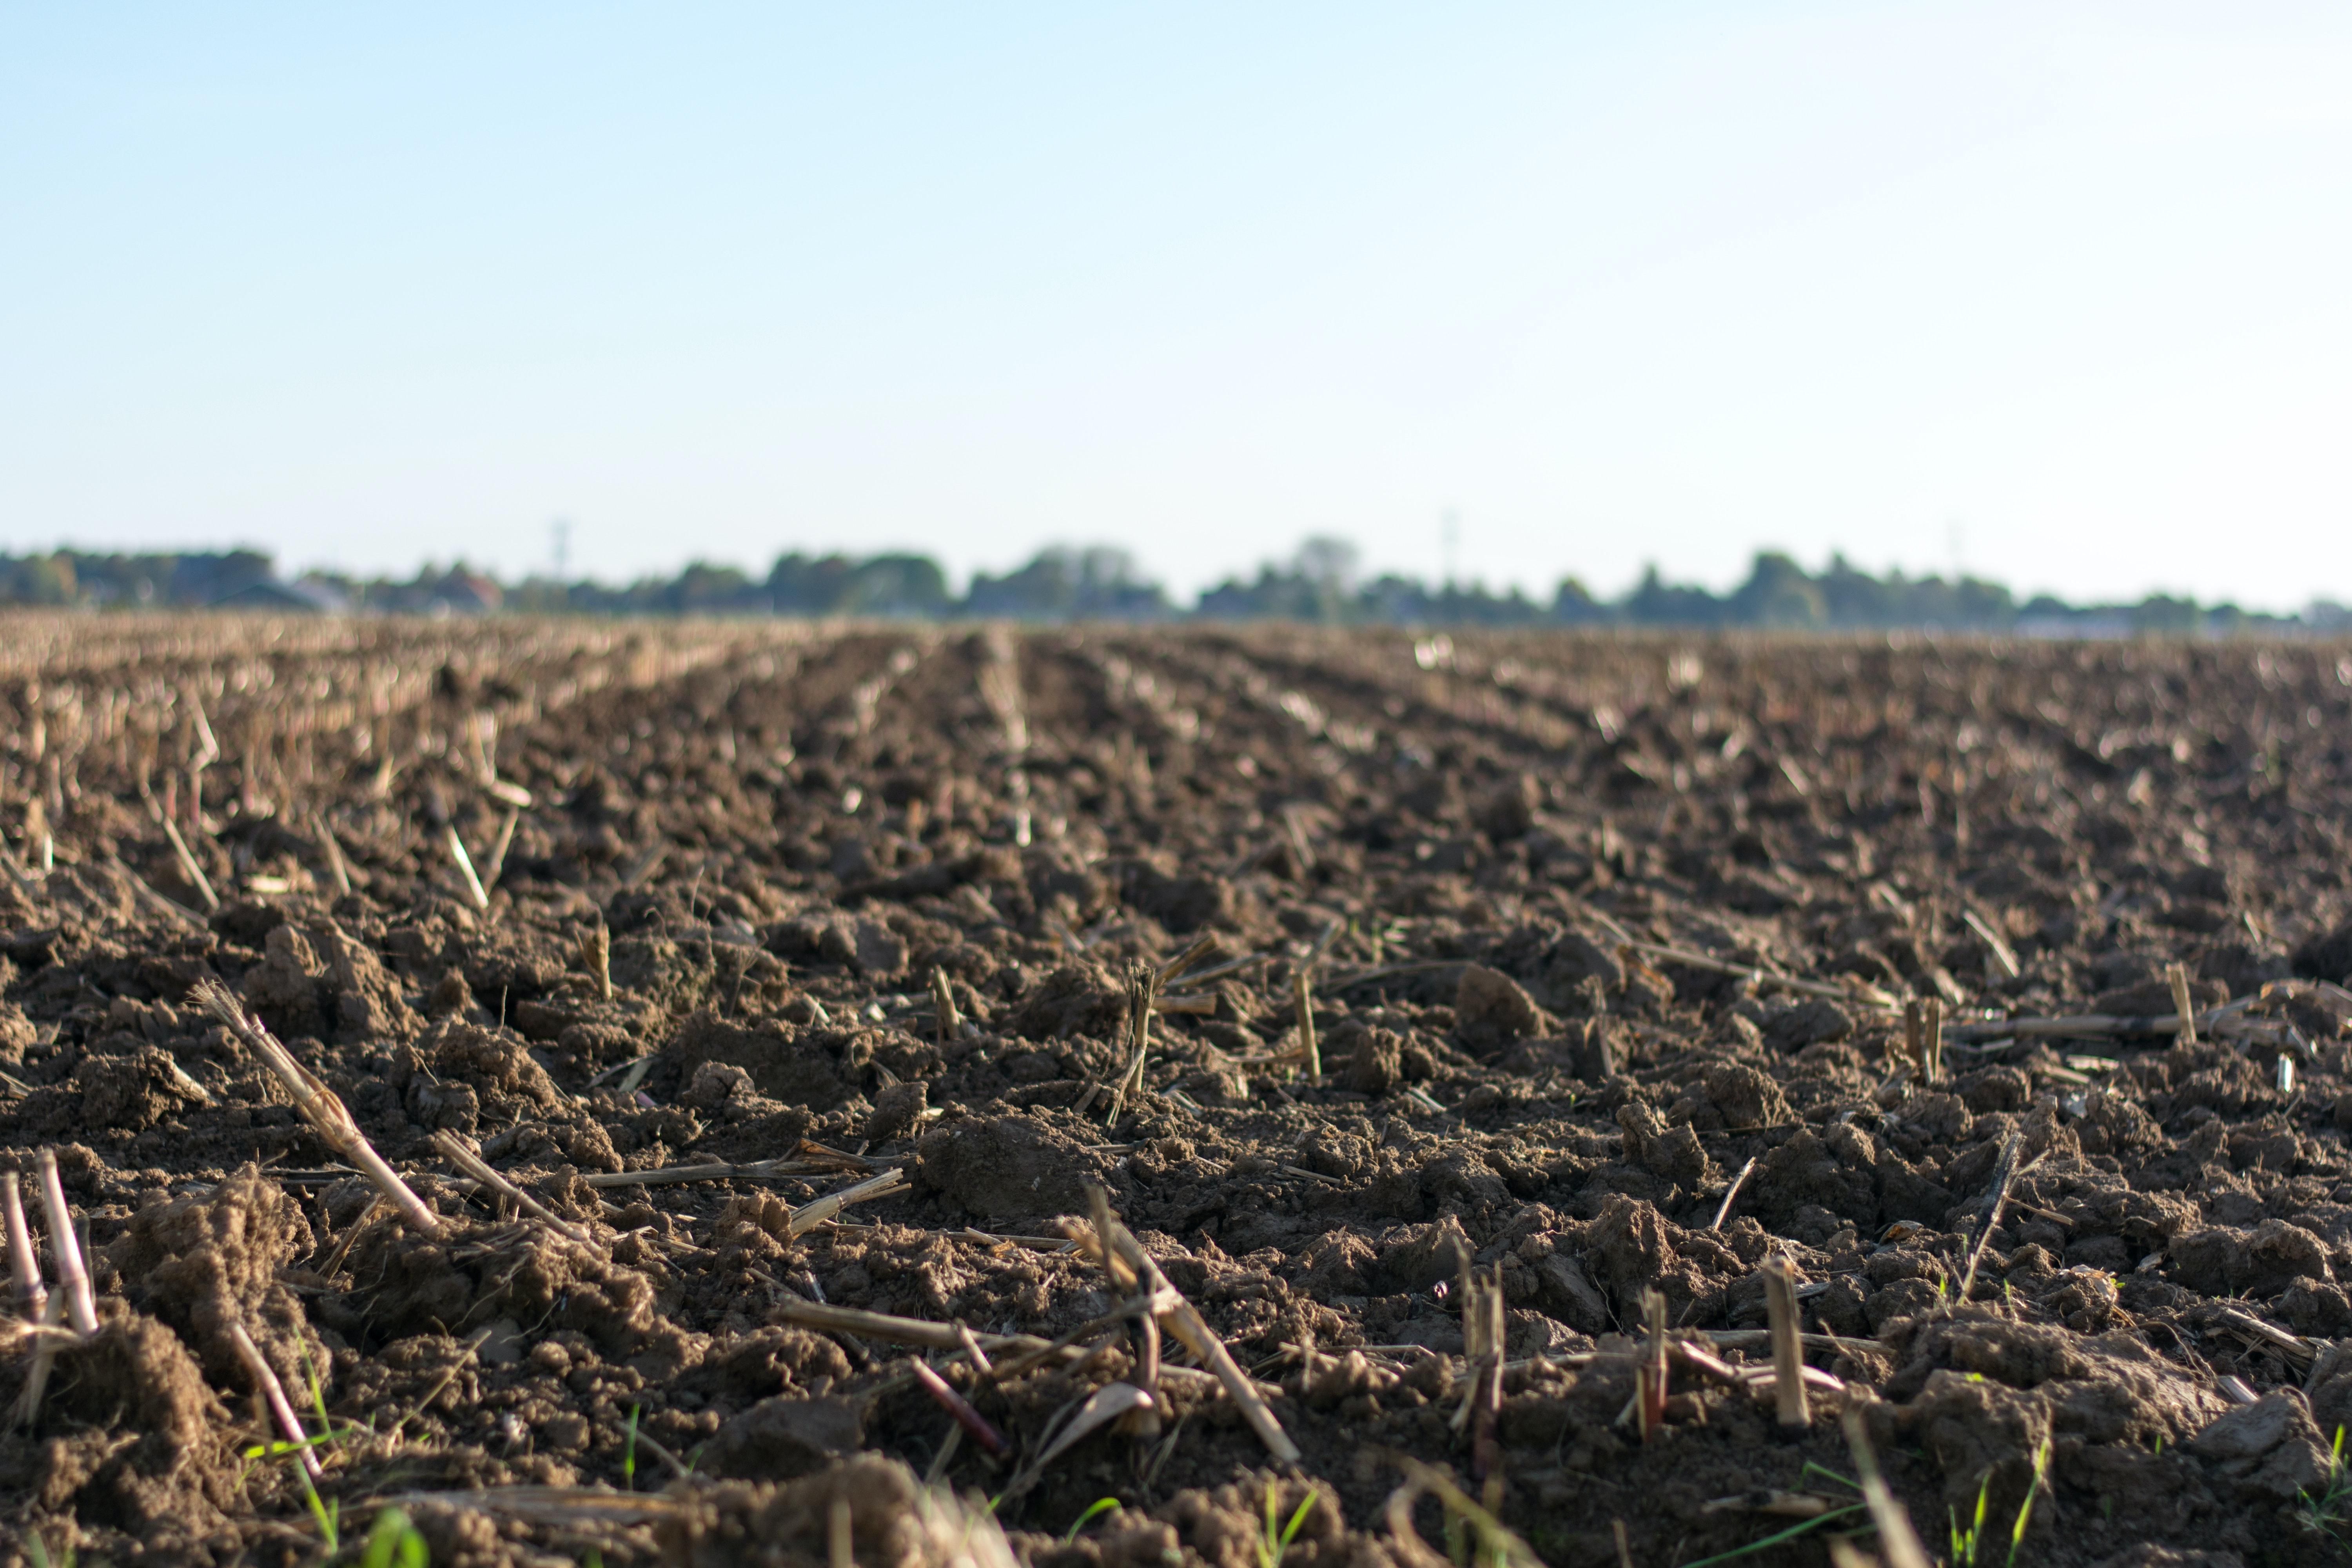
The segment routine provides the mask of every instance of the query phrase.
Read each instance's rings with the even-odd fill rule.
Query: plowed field
[[[396,1555],[395,1508],[433,1564],[696,1563],[1086,1568],[1443,1568],[1452,1561],[1677,1568],[1785,1535],[1740,1562],[1827,1563],[1833,1541],[1898,1562],[1855,1486],[1865,1444],[1934,1558],[2053,1567],[2352,1562],[2352,1489],[2330,1447],[2352,1414],[2352,658],[2331,646],[1670,639],[1188,629],[16,618],[0,660],[0,1170],[17,1170],[39,1300],[13,1292],[0,1343],[0,1563],[301,1563]],[[1769,1331],[1783,1264],[1805,1364],[1803,1425],[1782,1399]],[[373,1182],[324,1100],[267,1065],[265,1031],[325,1089],[399,1181]],[[52,1236],[61,1206],[87,1264],[88,1320]]]

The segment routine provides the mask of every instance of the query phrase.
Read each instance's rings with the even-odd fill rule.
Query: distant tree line
[[[1573,576],[1560,582],[1549,602],[1474,583],[1435,585],[1401,574],[1364,575],[1353,545],[1320,536],[1246,577],[1231,576],[1182,606],[1117,547],[1053,547],[1005,574],[977,574],[959,595],[938,562],[916,553],[780,555],[763,578],[730,565],[694,563],[671,578],[648,577],[623,585],[540,577],[505,584],[463,564],[424,568],[405,581],[317,571],[282,580],[268,554],[250,550],[179,553],[99,553],[68,550],[0,558],[0,604],[104,609],[228,607],[353,613],[560,613],[625,616],[756,616],[1158,621],[1283,619],[1329,624],[1862,630],[1905,628],[2057,636],[2221,635],[2251,632],[2352,634],[2352,610],[2325,599],[2287,616],[2158,595],[2132,603],[2074,605],[2045,595],[2021,601],[2006,585],[1970,576],[1870,574],[1836,555],[1817,574],[1780,552],[1759,552],[1745,581],[1726,594],[1668,581],[1654,567],[1621,597],[1599,599]]]

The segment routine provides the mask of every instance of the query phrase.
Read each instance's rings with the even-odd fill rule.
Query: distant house
[[[434,608],[462,614],[486,614],[497,611],[503,604],[504,591],[495,581],[486,575],[461,568],[450,571],[434,587]]]
[[[309,580],[288,582],[272,577],[250,582],[212,600],[209,607],[230,610],[305,614],[343,614],[351,607],[345,596],[330,585]]]

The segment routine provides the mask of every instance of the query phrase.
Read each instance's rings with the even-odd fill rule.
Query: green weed
[[[1802,1466],[1800,1476],[1801,1480],[1806,1476],[1819,1476],[1857,1493],[1861,1491],[1860,1484],[1855,1480],[1843,1476],[1815,1462],[1808,1460]]]
[[[1276,1483],[1270,1480],[1265,1483],[1262,1537],[1255,1543],[1258,1568],[1279,1568],[1286,1551],[1296,1538],[1318,1495],[1317,1489],[1310,1489],[1285,1525],[1279,1525]]]
[[[330,1557],[340,1552],[340,1500],[322,1499],[306,1470],[298,1466],[295,1472],[302,1486],[305,1501],[319,1529],[320,1537]]]
[[[241,1451],[240,1487],[256,1462],[294,1458],[307,1451],[314,1450],[325,1445],[330,1440],[322,1436],[310,1436],[299,1442],[275,1439],[248,1447]]]
[[[626,1438],[623,1464],[625,1489],[633,1490],[636,1465],[635,1455],[638,1426],[641,1410],[641,1405],[633,1404],[626,1426]]]
[[[1725,1563],[1777,1546],[1848,1515],[1866,1510],[1866,1504],[1858,1503],[1832,1510],[1784,1529],[1749,1544],[1686,1563],[1683,1568],[1704,1568],[1707,1564]],[[1800,1480],[1814,1475],[1856,1493],[1861,1489],[1858,1482],[1809,1459],[1801,1467]],[[1950,1568],[1958,1568],[1959,1559],[1955,1555]]]
[[[1392,1536],[1400,1542],[1418,1542],[1412,1520],[1412,1505],[1421,1495],[1434,1495],[1444,1511],[1448,1554],[1458,1568],[1543,1568],[1543,1560],[1519,1537],[1507,1528],[1484,1506],[1463,1491],[1448,1471],[1392,1451],[1387,1458],[1405,1473],[1406,1484],[1391,1494],[1385,1511]]]
[[[298,1339],[298,1347],[300,1352],[310,1401],[319,1419],[320,1435],[331,1444],[335,1443],[333,1420],[329,1414],[324,1397],[322,1381],[311,1356],[308,1342]]]
[[[1122,1508],[1120,1501],[1115,1498],[1106,1497],[1098,1500],[1086,1510],[1069,1528],[1065,1536],[1066,1544],[1073,1542],[1085,1526],[1098,1517]]]
[[[43,1537],[37,1532],[28,1538],[28,1556],[32,1568],[76,1568],[77,1555],[76,1549],[69,1545],[63,1548],[62,1556],[55,1559],[51,1558]]]
[[[2347,1429],[2339,1424],[2334,1436],[2326,1482],[2317,1496],[2305,1491],[2299,1499],[2299,1512],[2305,1529],[2326,1537],[2342,1549],[2352,1550],[2352,1535],[2347,1535],[2347,1525],[2352,1525],[2352,1471],[2347,1471],[2345,1455]]]
[[[379,1512],[373,1522],[361,1559],[362,1568],[429,1568],[429,1552],[424,1538],[403,1510],[396,1508],[386,1508]]]
[[[2045,1437],[2035,1451],[2032,1479],[2026,1497],[2021,1503],[2012,1527],[2009,1552],[2006,1561],[2008,1568],[2013,1568],[2027,1529],[2036,1498],[2044,1486],[2051,1457],[2051,1441]]]
[[[1814,1530],[1853,1514],[1867,1512],[1867,1504],[1857,1503],[1842,1508],[1829,1510],[1743,1546],[1685,1564],[1683,1568],[1706,1568],[1709,1565],[1726,1563],[1785,1543]],[[1958,1561],[1956,1557],[1953,1568],[1958,1568]]]
[[[1951,1568],[1975,1568],[1979,1545],[1982,1535],[1987,1508],[1990,1476],[1989,1471],[1980,1482],[1972,1521],[1964,1531],[1954,1514],[1948,1510]]]
[[[1983,1542],[1990,1477],[1990,1472],[1981,1481],[1972,1520],[1964,1530],[1956,1517],[1950,1516],[1950,1568],[1976,1568],[1979,1552]],[[2012,1522],[2005,1568],[2014,1568],[2037,1497],[2045,1485],[2051,1453],[2050,1441],[2046,1439],[2036,1448],[2032,1482]]]

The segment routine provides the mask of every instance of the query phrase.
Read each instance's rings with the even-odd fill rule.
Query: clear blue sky
[[[1314,531],[1352,534],[1374,566],[1438,572],[1442,513],[1458,511],[1462,573],[1546,590],[1566,571],[1614,592],[1654,559],[1672,574],[1726,584],[1761,543],[1916,570],[1951,565],[2084,596],[2168,588],[2276,606],[2352,589],[2352,9],[2341,5],[1949,4],[1242,6],[0,6],[0,546],[264,544],[291,563],[394,569],[458,555],[512,573],[546,563],[551,518],[574,519],[574,566],[612,578],[705,557],[761,568],[781,548],[925,548],[957,570],[1011,564],[1049,541],[1114,541],[1180,586],[1252,563]]]

